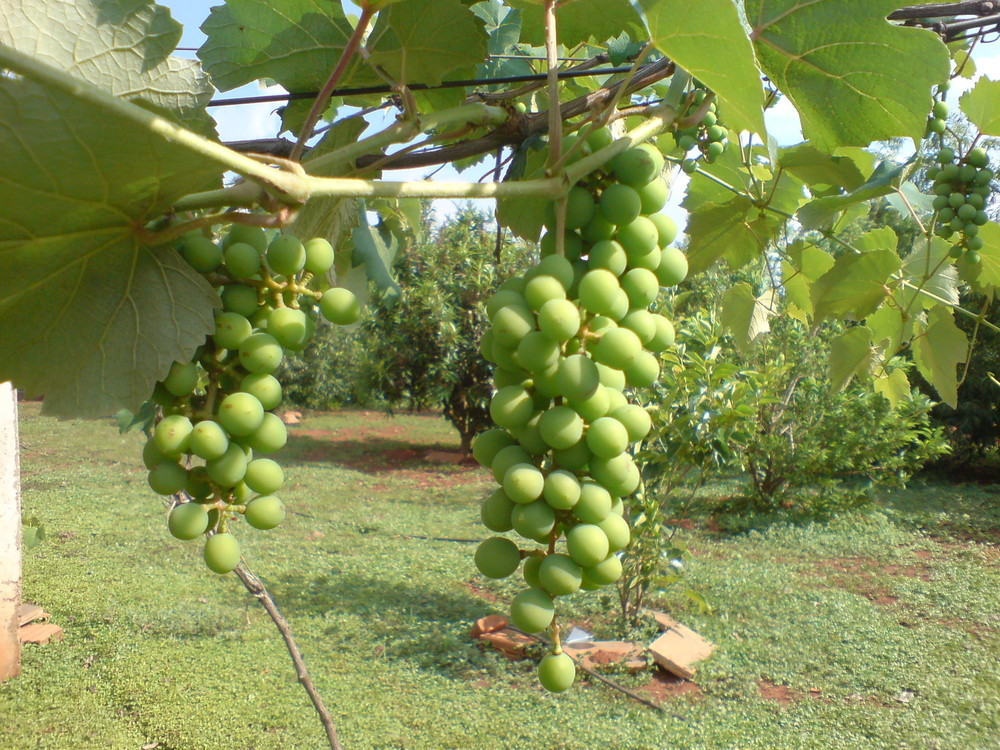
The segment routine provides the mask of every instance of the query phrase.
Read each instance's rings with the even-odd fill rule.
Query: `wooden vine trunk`
[[[21,532],[17,411],[16,393],[10,383],[1,383],[0,388],[0,682],[20,674],[20,647],[18,635],[20,602],[21,565]]]

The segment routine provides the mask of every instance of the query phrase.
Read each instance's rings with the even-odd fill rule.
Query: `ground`
[[[268,585],[292,625],[348,748],[669,748],[993,748],[1000,733],[1000,486],[917,483],[877,505],[827,523],[778,524],[740,534],[724,534],[710,515],[685,520],[680,534],[695,554],[686,581],[712,604],[709,615],[668,591],[654,602],[719,647],[691,683],[646,674],[612,676],[664,706],[660,714],[598,684],[580,683],[567,695],[547,695],[537,685],[530,661],[508,661],[468,639],[473,620],[504,608],[518,585],[483,580],[471,564],[474,541],[486,535],[478,522],[478,502],[492,487],[487,472],[456,460],[457,438],[435,415],[388,417],[375,413],[346,412],[307,418],[295,428],[282,460],[289,481],[282,494],[291,512],[284,526],[269,533],[237,528],[247,560]],[[118,436],[111,423],[62,422],[39,417],[36,404],[22,404],[24,513],[43,522],[48,539],[25,553],[24,597],[42,604],[66,630],[63,642],[24,648],[24,675],[0,686],[0,748],[262,749],[323,747],[323,735],[268,618],[232,576],[217,576],[203,568],[199,542],[177,542],[164,529],[164,505],[146,488],[137,435]],[[565,621],[583,623],[600,636],[617,636],[613,592],[570,596]]]

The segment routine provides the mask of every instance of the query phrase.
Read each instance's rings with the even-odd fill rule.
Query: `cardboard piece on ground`
[[[645,649],[643,644],[638,642],[618,641],[580,641],[582,642],[562,643],[562,649],[569,655],[588,667],[602,666],[624,662],[627,671],[634,673],[644,670],[647,665],[643,653]]]
[[[37,605],[30,602],[23,601],[20,605],[19,612],[19,626],[23,626],[36,620],[43,619],[48,619],[52,616]]]
[[[507,618],[497,614],[492,614],[479,619],[475,622],[471,632],[472,638],[479,638],[482,634],[493,632],[504,629],[508,623]]]
[[[669,672],[685,679],[692,679],[696,670],[695,663],[709,657],[716,646],[682,624],[674,622],[669,628],[649,646],[649,651],[655,661]]]
[[[508,629],[481,633],[478,638],[489,643],[496,649],[511,658],[518,659],[525,658],[526,647],[536,642],[532,639]]]
[[[49,623],[35,623],[20,627],[18,633],[19,639],[22,643],[47,644],[51,639],[61,640],[63,636],[63,630],[60,626]]]

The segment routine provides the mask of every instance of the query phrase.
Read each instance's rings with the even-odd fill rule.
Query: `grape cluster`
[[[698,123],[683,129],[678,128],[671,134],[665,134],[659,137],[657,142],[662,151],[667,154],[677,152],[687,155],[696,147],[700,153],[694,158],[684,158],[681,164],[682,170],[690,174],[697,168],[698,155],[708,163],[712,163],[722,156],[728,145],[728,130],[718,122],[717,107],[714,101],[709,104],[707,112]],[[700,107],[708,93],[705,89],[695,88],[687,97],[687,107],[678,119],[690,116]]]
[[[284,447],[287,435],[284,423],[272,412],[282,400],[282,386],[273,374],[286,352],[303,350],[314,332],[316,313],[339,325],[356,321],[360,312],[357,299],[349,290],[337,288],[322,290],[335,257],[332,246],[320,237],[304,243],[288,234],[271,238],[260,228],[236,224],[219,244],[198,232],[183,237],[179,249],[183,257],[218,289],[221,305],[215,316],[215,330],[187,363],[173,362],[167,376],[155,386],[152,401],[160,407],[155,425],[142,453],[151,489],[162,495],[182,495],[168,516],[168,530],[176,538],[188,541],[209,533],[204,549],[205,564],[215,573],[228,573],[239,564],[240,546],[228,526],[239,514],[255,529],[272,529],[284,521],[285,509],[277,494],[285,479],[279,464],[267,456]]]
[[[615,583],[623,571],[618,554],[631,540],[623,500],[640,489],[640,473],[628,450],[651,430],[651,418],[641,406],[629,402],[623,390],[650,386],[660,376],[657,353],[674,344],[674,329],[668,318],[648,311],[662,287],[678,284],[687,274],[687,261],[680,249],[669,247],[676,235],[676,225],[660,211],[666,201],[667,187],[660,175],[664,159],[655,147],[643,143],[616,156],[607,172],[595,174],[569,192],[562,255],[556,252],[554,215],[547,222],[550,231],[541,239],[541,261],[522,276],[507,280],[486,304],[491,326],[481,341],[481,353],[495,365],[491,415],[497,427],[480,434],[473,443],[473,455],[501,485],[480,506],[483,524],[493,532],[515,531],[532,546],[526,550],[507,537],[494,536],[482,542],[475,553],[475,565],[487,578],[505,578],[520,568],[528,587],[514,597],[510,610],[512,625],[529,633],[551,628],[553,649],[540,663],[538,674],[543,687],[556,692],[567,689],[576,677],[573,661],[560,650],[554,598]],[[611,137],[599,131],[591,136],[594,150]]]
[[[971,149],[961,158],[950,147],[942,147],[936,154],[936,165],[928,170],[928,177],[933,180],[933,207],[937,213],[937,235],[955,241],[950,255],[956,258],[963,257],[966,262],[974,265],[980,262],[980,250],[983,246],[983,241],[979,234],[979,228],[990,220],[985,210],[986,201],[990,194],[994,171],[990,168],[988,155],[984,149],[979,147]]]

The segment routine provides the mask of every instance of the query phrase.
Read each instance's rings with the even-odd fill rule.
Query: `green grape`
[[[588,466],[589,462],[593,457],[588,448],[585,441],[581,439],[581,441],[567,449],[554,451],[553,456],[556,464],[562,468],[574,472],[579,472]]]
[[[943,101],[935,101],[933,105],[932,112],[934,118],[943,119],[941,120],[948,118],[949,110],[947,103]]]
[[[539,310],[537,323],[542,334],[556,342],[566,341],[575,335],[579,331],[581,324],[580,311],[573,302],[565,299],[554,299],[545,303]]]
[[[596,212],[594,216],[588,224],[581,229],[582,238],[588,242],[595,243],[602,240],[607,240],[612,238],[616,230],[616,226],[606,220],[600,212]]]
[[[308,272],[320,277],[326,273],[333,267],[335,255],[332,245],[326,239],[320,238],[314,238],[307,241],[304,247],[306,256],[304,268]]]
[[[697,146],[697,140],[693,136],[685,134],[678,141],[679,148],[685,153]]]
[[[649,387],[658,380],[660,373],[660,368],[658,359],[648,351],[640,350],[631,364],[625,371],[626,381],[628,385],[634,388],[642,388]]]
[[[965,164],[961,166],[960,165],[958,178],[961,183],[968,183],[973,181],[977,171],[976,167],[970,164]]]
[[[576,354],[567,357],[561,360],[556,377],[560,392],[568,399],[572,401],[583,401],[589,397],[600,384],[600,377],[596,366],[592,360],[584,355]]]
[[[687,174],[692,174],[698,169],[697,160],[688,158],[690,159],[684,159],[681,163],[681,170]]]
[[[609,398],[605,388],[599,387],[586,400],[575,402],[571,402],[570,405],[585,421],[592,422],[606,415],[610,407]]]
[[[253,328],[249,320],[245,317],[234,312],[223,312],[216,315],[215,324],[215,330],[213,337],[215,344],[221,348],[233,350],[238,349],[242,342],[253,333]]]
[[[530,587],[539,589],[542,588],[541,582],[538,576],[543,557],[536,555],[530,555],[525,557],[522,569],[522,576],[524,580]]]
[[[165,455],[157,448],[155,440],[151,438],[146,441],[143,448],[142,455],[143,464],[147,470],[151,470],[157,465],[164,462],[175,462],[178,456],[169,456]]]
[[[501,579],[507,577],[517,570],[520,564],[520,552],[516,544],[506,538],[498,537],[492,537],[481,542],[476,551],[474,560],[477,568],[484,576],[494,579]]]
[[[614,582],[620,579],[623,571],[621,560],[614,554],[610,554],[606,559],[593,566],[582,568],[582,578],[586,583],[598,586],[606,585]]]
[[[588,427],[585,437],[588,447],[594,455],[603,458],[611,458],[624,452],[629,445],[628,432],[623,424],[613,417],[600,417]]]
[[[606,488],[591,480],[583,480],[581,484],[581,492],[579,500],[573,507],[573,515],[584,523],[595,524],[599,523],[607,517],[611,510],[612,504],[612,497]]]
[[[175,456],[188,451],[192,429],[192,423],[186,416],[178,415],[171,415],[161,420],[154,430],[153,437],[157,448],[164,456]]]
[[[567,231],[564,235],[563,248],[564,256],[557,255],[556,234],[551,230],[541,238],[539,246],[541,256],[544,259],[548,257],[561,257],[568,262],[579,258],[583,249],[582,238],[575,231]]]
[[[589,223],[595,214],[596,208],[593,198],[589,191],[579,186],[574,186],[567,194],[565,225],[566,230],[572,230],[580,228]],[[554,222],[551,226],[555,226]]]
[[[242,341],[239,348],[240,363],[247,370],[253,373],[268,373],[274,371],[281,362],[283,355],[282,346],[275,337],[267,333],[254,333]]]
[[[202,273],[207,273],[213,271],[222,263],[223,250],[210,239],[202,236],[186,238],[181,246],[181,253],[187,262],[196,270]]]
[[[616,276],[620,276],[627,267],[628,259],[624,249],[618,242],[611,240],[603,240],[593,244],[589,250],[588,261],[588,267],[592,269],[606,269]]]
[[[253,287],[242,284],[229,284],[222,287],[220,297],[225,311],[236,313],[248,319],[258,311],[259,303],[258,291]]]
[[[282,397],[282,389],[279,381],[271,374],[264,372],[255,372],[244,376],[240,382],[240,390],[252,395],[259,400],[264,410],[270,410],[275,408],[280,404]]]
[[[204,559],[207,567],[214,572],[220,574],[230,573],[239,563],[241,553],[240,546],[235,537],[228,533],[216,533],[207,540],[204,549]]]
[[[283,471],[277,463],[271,459],[265,458],[259,458],[248,462],[243,482],[252,490],[262,495],[270,495],[280,489],[284,481]]]
[[[332,288],[323,293],[319,303],[320,311],[324,318],[332,323],[340,325],[348,325],[357,321],[360,317],[360,305],[354,293],[347,289],[341,288]]]
[[[950,183],[936,183],[932,189],[933,193],[937,196],[942,196],[949,197],[952,191],[952,187]]]
[[[510,607],[511,623],[520,630],[530,633],[540,632],[549,626],[554,616],[554,604],[551,597],[541,589],[531,588],[521,592],[514,597]]]
[[[628,545],[631,538],[631,533],[628,524],[622,516],[611,511],[601,520],[597,524],[605,534],[608,540],[609,548],[612,553],[622,550]]]
[[[646,343],[647,348],[653,352],[659,352],[673,345],[675,338],[674,328],[670,320],[661,315],[654,315],[654,322],[656,326],[656,334],[652,340]]]
[[[268,333],[283,347],[287,349],[300,346],[304,343],[308,329],[307,324],[307,316],[302,310],[283,307],[274,310],[269,316]]]
[[[955,217],[955,213],[954,209],[949,206],[939,211],[938,216],[938,220],[943,223],[948,223]]]
[[[480,510],[480,515],[484,526],[492,531],[499,532],[505,532],[513,529],[511,515],[515,505],[511,499],[505,494],[502,488],[494,491],[482,504]]]
[[[541,259],[538,264],[528,271],[525,275],[526,280],[523,292],[527,293],[527,283],[536,276],[550,276],[558,280],[565,291],[574,283],[574,268],[572,263],[564,257],[553,255]]]
[[[516,361],[528,372],[546,371],[558,362],[560,352],[558,344],[540,332],[534,331],[525,336],[518,345],[515,354]]]
[[[518,386],[508,386],[498,391],[492,398],[490,404],[490,413],[493,420],[498,426],[513,429],[525,426],[533,416],[535,409],[533,399],[529,392]]]
[[[983,168],[975,175],[974,180],[975,185],[983,188],[988,187],[994,176],[994,171],[988,168]],[[984,194],[988,196],[988,191]]]
[[[212,481],[224,487],[235,487],[244,477],[248,462],[246,454],[241,446],[231,442],[225,453],[221,457],[206,462],[206,468]]]
[[[581,493],[581,486],[579,480],[572,473],[562,470],[554,470],[547,475],[544,480],[543,497],[548,504],[557,510],[569,510],[579,501]]]
[[[514,445],[516,441],[505,430],[493,428],[479,434],[472,440],[472,454],[476,461],[483,467],[489,468],[497,454],[503,448]]]
[[[260,427],[263,421],[264,410],[259,400],[249,393],[235,392],[226,396],[220,404],[217,417],[220,424],[230,435],[241,436],[249,435]]]
[[[635,489],[633,485],[633,473],[638,471],[628,453],[624,453],[609,459],[604,459],[597,457],[591,458],[588,463],[592,477],[609,491],[612,495],[623,497],[630,495]]]
[[[170,534],[180,540],[192,540],[205,533],[208,527],[208,512],[205,507],[197,503],[185,503],[174,506],[168,517],[168,529]]]
[[[601,528],[593,524],[584,524],[575,526],[567,532],[566,539],[569,556],[582,567],[591,567],[604,560],[609,555],[609,543],[607,537]]]
[[[513,466],[505,473],[502,482],[503,489],[507,496],[515,503],[525,505],[536,501],[542,494],[544,486],[544,477],[541,471],[532,464],[520,463]]]
[[[640,215],[642,207],[640,195],[635,189],[624,184],[614,183],[605,188],[599,202],[599,209],[603,217],[609,222],[619,226],[628,224]]]
[[[187,481],[187,472],[183,467],[176,463],[165,461],[156,465],[149,472],[147,479],[152,490],[158,494],[165,495],[170,495],[180,492],[184,487]]]
[[[288,277],[293,276],[305,267],[306,257],[306,251],[304,246],[298,238],[290,235],[279,235],[270,242],[266,252],[267,265],[277,274]]]
[[[617,328],[603,333],[595,348],[594,356],[597,361],[612,368],[623,370],[627,370],[642,350],[642,342],[636,334],[627,328]]]
[[[260,426],[245,439],[246,444],[255,452],[265,454],[273,453],[284,447],[287,441],[287,430],[281,419],[272,413],[266,412]]]
[[[276,527],[282,523],[286,514],[283,502],[275,495],[263,495],[250,501],[247,505],[244,517],[251,527],[261,530],[268,530]]]
[[[932,206],[934,210],[939,211],[948,207],[948,197],[943,195],[939,195],[934,198],[932,202]]]
[[[540,661],[538,669],[538,676],[540,684],[547,690],[554,693],[564,692],[572,686],[576,675],[576,667],[571,657],[561,651],[557,654],[548,654]]]
[[[538,574],[543,589],[553,597],[571,594],[579,590],[582,579],[582,568],[568,556],[563,554],[552,554],[546,556],[541,563]]]
[[[686,278],[688,271],[688,261],[683,252],[679,248],[667,247],[661,250],[660,259],[655,272],[661,286],[673,286],[678,284]]]
[[[502,289],[493,294],[487,302],[486,307],[487,316],[492,323],[494,317],[499,310],[509,305],[513,305],[523,307],[527,306],[527,302],[522,293],[526,287],[526,283],[521,291],[505,290]]]
[[[948,125],[944,119],[933,118],[928,121],[928,130],[932,133],[939,134],[944,133]]]
[[[669,189],[665,181],[661,178],[656,178],[639,190],[642,214],[647,215],[657,214],[666,204],[669,193]]]
[[[535,319],[529,307],[520,305],[508,305],[499,309],[492,318],[494,337],[496,342],[508,347],[516,347],[522,338],[535,329]]]
[[[556,521],[553,508],[543,500],[538,500],[525,505],[519,504],[512,510],[512,522],[514,530],[526,538],[535,539],[549,535],[554,527]]]
[[[616,370],[612,371],[618,373],[622,376],[622,386],[617,388],[610,386],[603,386],[604,390],[608,397],[609,405],[607,414],[613,414],[619,408],[628,404],[628,400],[622,391],[626,384],[624,374]]]
[[[653,314],[644,309],[638,309],[629,313],[621,322],[622,327],[626,328],[634,332],[644,345],[654,337],[656,329],[653,319]],[[622,376],[622,387],[624,387],[624,376]]]
[[[543,440],[551,447],[558,450],[570,448],[580,440],[583,434],[583,421],[576,411],[566,406],[555,406],[542,413],[539,422],[539,431]]]
[[[658,176],[663,163],[663,158],[655,149],[634,147],[628,149],[615,157],[611,163],[611,168],[614,174],[621,182],[634,187],[641,187],[646,185]]]
[[[549,300],[566,299],[566,292],[564,287],[557,278],[549,275],[537,275],[527,283],[525,290],[525,299],[533,310],[539,311]]]
[[[619,391],[624,389],[626,384],[624,373],[621,371],[603,364],[597,363],[597,367],[600,384]]]
[[[644,268],[632,268],[621,278],[621,287],[627,296],[631,307],[636,308],[646,308],[655,300],[659,292],[659,283],[655,274]]]
[[[240,242],[227,246],[223,253],[223,261],[226,268],[236,279],[248,279],[257,275],[261,267],[261,260],[259,250],[248,244]]]
[[[955,157],[955,153],[950,147],[943,147],[937,152],[936,159],[937,163],[946,164],[953,161]]]
[[[236,484],[232,489],[232,495],[233,501],[237,504],[247,504],[257,495],[242,481]]]
[[[228,247],[233,244],[240,243],[244,243],[249,245],[254,248],[259,253],[263,253],[267,246],[267,235],[264,229],[250,225],[240,224],[233,224],[222,243],[224,247]]]
[[[536,413],[528,423],[524,427],[516,429],[514,433],[519,445],[533,456],[540,456],[544,454],[549,450],[549,446],[542,439],[538,429],[538,424],[541,413]]]
[[[957,209],[962,206],[965,202],[965,197],[963,193],[959,192],[952,192],[949,197],[949,204],[952,208]]]
[[[584,308],[594,314],[609,315],[613,307],[618,293],[621,289],[618,279],[612,272],[601,268],[597,268],[586,273],[580,281],[579,290],[579,299]]]
[[[983,168],[987,166],[989,162],[989,158],[985,149],[981,147],[977,147],[970,150],[966,155],[965,159],[968,164],[978,168]]]
[[[216,422],[212,420],[202,420],[193,426],[190,434],[189,447],[193,454],[207,461],[221,457],[225,454],[229,446],[229,439],[224,429]]]
[[[504,475],[513,466],[520,463],[531,464],[532,460],[530,455],[520,446],[515,444],[499,449],[490,465],[494,478],[498,483],[502,483]]]
[[[967,203],[965,203],[958,208],[956,212],[958,218],[965,222],[973,221],[978,212],[974,205]]]
[[[712,142],[707,145],[705,152],[707,161],[711,163],[715,161],[724,154],[726,147],[725,142]]]
[[[979,210],[973,220],[976,225],[983,226],[989,222],[989,218],[987,214],[984,210]]]
[[[659,232],[655,224],[648,218],[644,216],[638,216],[630,222],[620,226],[616,238],[617,242],[623,247],[629,259],[645,257],[658,250]],[[657,263],[659,258],[657,254]]]
[[[629,443],[637,442],[645,438],[652,426],[652,420],[645,408],[635,404],[628,404],[613,411],[611,415],[624,426],[627,432]]]

